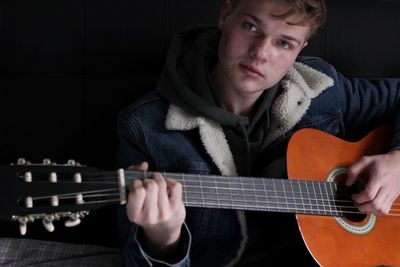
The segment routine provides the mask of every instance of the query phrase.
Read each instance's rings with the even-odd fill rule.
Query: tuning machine
[[[29,216],[24,216],[16,218],[17,221],[18,219],[20,233],[21,235],[25,235],[27,231],[27,224],[34,221],[34,218],[28,215]]]
[[[81,211],[77,212],[64,212],[49,214],[34,214],[23,216],[19,216],[15,215],[11,217],[13,221],[18,221],[20,233],[21,235],[25,235],[27,231],[27,227],[28,223],[33,222],[36,220],[41,219],[44,226],[47,231],[52,232],[55,230],[54,221],[58,221],[61,218],[69,218],[63,223],[67,227],[73,227],[79,225],[82,219],[89,214],[89,211]]]

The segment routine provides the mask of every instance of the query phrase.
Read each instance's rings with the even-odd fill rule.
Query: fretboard
[[[337,216],[343,216],[344,213],[351,213],[356,210],[349,196],[350,193],[348,188],[332,182],[328,182],[297,180],[292,180],[272,178],[247,177],[233,176],[205,175],[174,173],[161,173],[166,177],[172,178],[180,182],[183,187],[182,195],[184,204],[189,207],[217,208],[224,209],[247,210],[292,213]],[[133,179],[137,178],[141,179],[152,176],[152,172],[147,172],[125,171],[125,178],[128,182]]]

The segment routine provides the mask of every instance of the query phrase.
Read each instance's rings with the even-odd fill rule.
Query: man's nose
[[[251,58],[262,61],[267,61],[269,58],[271,52],[272,44],[271,46],[271,41],[267,38],[261,38],[256,40],[255,40],[249,49],[249,54]]]

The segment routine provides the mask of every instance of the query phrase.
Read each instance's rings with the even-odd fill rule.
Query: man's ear
[[[232,7],[231,0],[224,0],[222,7],[220,11],[219,19],[218,24],[218,26],[221,30],[225,22],[231,13],[232,11]]]

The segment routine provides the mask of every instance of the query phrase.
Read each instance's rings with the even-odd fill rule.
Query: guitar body
[[[313,257],[323,267],[350,266],[400,266],[400,220],[395,216],[381,216],[365,215],[362,220],[354,221],[350,219],[325,216],[305,215],[296,215],[299,227],[305,243]],[[311,129],[304,129],[296,133],[290,141],[287,155],[288,163],[288,173],[292,180],[298,177],[307,177],[307,180],[317,180],[326,181],[331,173],[338,167],[347,167],[359,160],[362,156],[367,155],[381,154],[387,151],[390,140],[391,126],[385,126],[375,130],[360,141],[355,143],[347,142],[317,130]],[[399,198],[395,204],[400,204]]]

